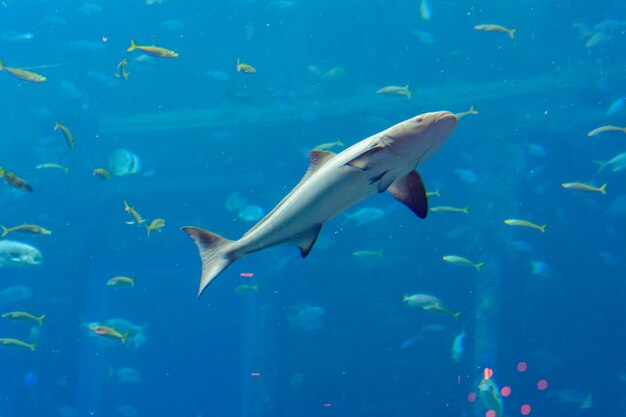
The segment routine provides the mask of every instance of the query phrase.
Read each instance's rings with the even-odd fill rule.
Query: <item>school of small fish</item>
[[[18,242],[6,238],[32,237],[33,239],[48,239],[53,234],[43,219],[23,219],[24,223],[1,224],[0,267],[36,267],[44,261],[39,249],[24,242]],[[82,172],[81,168],[42,160],[35,168],[51,176],[82,175],[96,178],[94,187],[106,186],[125,177],[139,174],[142,168],[139,156],[126,149],[117,149],[106,163],[91,164],[89,170]],[[115,77],[132,84],[139,73],[133,65],[142,60],[159,60],[163,68],[184,57],[184,45],[172,45],[182,54],[150,43],[149,37],[130,39],[126,50],[120,50],[116,60],[108,63]],[[145,325],[138,325],[121,318],[82,323],[85,334],[119,346],[130,345],[137,348],[146,342]],[[145,229],[149,239],[157,239],[167,225],[164,218],[153,212],[147,219],[140,214],[153,211],[139,202],[135,207],[136,196],[122,196],[118,203],[120,214],[127,216],[128,230]],[[389,303],[402,304],[417,310],[414,314],[442,316],[450,322],[463,323],[462,309],[445,306],[438,296],[420,292],[408,294]],[[469,253],[456,252],[455,248],[442,248],[443,255],[436,260],[443,270],[447,268],[460,275],[475,275],[489,267],[489,254],[473,250]],[[301,333],[323,331],[331,316],[324,307],[303,303],[291,306],[285,316],[291,328]],[[430,205],[429,212],[437,213],[432,221],[446,221],[448,218],[463,220],[480,214],[465,197],[447,199],[445,186],[429,191],[425,195],[442,200],[442,205]],[[363,205],[343,213],[339,222],[339,229],[366,229],[388,221],[391,209]],[[413,89],[403,80],[391,80],[368,90],[373,97],[382,102],[406,103],[411,106],[423,94],[422,86],[413,86]],[[531,220],[515,217],[496,219],[503,232],[539,239],[553,232],[549,222],[558,223],[558,219],[532,218]],[[514,22],[514,14],[508,19],[511,24],[520,23],[519,29],[494,23],[481,23],[465,28],[468,36],[502,39],[508,45],[527,41],[521,22]],[[205,75],[215,81],[229,80],[232,77],[263,77],[265,69],[260,64],[258,70],[253,56],[236,57],[224,64],[224,70],[209,71]],[[607,194],[607,182],[594,182],[584,178],[563,178],[561,183],[553,184],[556,192],[571,193],[572,198],[601,199]],[[249,201],[249,197],[237,191],[228,196],[223,205],[240,222],[257,222],[267,213],[263,207]],[[77,128],[76,136],[70,128],[73,124],[71,115],[59,114],[59,121],[48,127],[65,152],[76,152],[85,138]],[[609,41],[625,29],[601,24],[588,26],[577,23],[575,26],[584,42],[584,47],[591,50]],[[45,84],[62,83],[62,81],[32,71],[36,67],[8,66],[0,59],[0,71],[13,77],[8,79],[20,86],[23,83]],[[485,409],[494,410],[496,417],[504,415],[500,389],[486,371],[476,387]],[[350,261],[374,264],[385,261],[391,251],[372,242],[363,242],[345,254]],[[29,182],[11,170],[19,171],[24,168],[9,159],[1,161],[0,177],[16,193],[24,194],[38,192]],[[589,140],[625,140],[626,127],[608,123],[598,126],[590,122],[588,131],[579,134]],[[0,312],[0,318],[16,322],[35,324],[44,329],[55,318],[38,311],[9,310]],[[311,65],[306,68],[309,75],[320,82],[332,83],[350,77],[348,65],[322,68]],[[121,272],[129,275],[102,277],[101,287],[118,295],[137,290],[133,272]],[[626,170],[626,151],[596,162],[598,175],[614,175]],[[107,378],[120,384],[138,384],[143,380],[142,372],[132,367],[108,368]],[[250,281],[252,273],[241,273],[246,280],[232,288],[233,297],[263,297],[263,287],[256,280]],[[13,304],[35,296],[28,286],[11,286],[0,291],[0,302]],[[451,344],[450,357],[455,364],[463,360],[464,344],[472,334],[459,325]],[[468,188],[486,177],[486,173],[475,171],[470,163],[455,169],[453,175]],[[560,391],[555,394],[564,402],[580,403],[580,409],[592,407],[591,394]],[[36,351],[40,342],[0,336],[0,345]],[[622,116],[626,96],[613,95],[607,103],[605,117]],[[314,150],[322,152],[340,151],[346,145],[343,138],[331,137],[321,140]],[[419,0],[419,15],[425,24],[437,19],[429,0]],[[550,276],[549,265],[543,260],[531,260],[529,270],[533,275],[546,278]],[[7,42],[29,42],[35,35],[29,32],[6,32],[3,37]],[[78,41],[67,47],[79,51],[101,51],[101,42]],[[480,117],[475,104],[455,114],[457,120],[470,123],[474,116]],[[295,2],[270,2],[269,9],[283,12],[295,8]],[[75,10],[85,16],[99,12],[97,3],[85,3]],[[431,44],[437,41],[430,32],[416,31],[414,33],[422,44]],[[539,144],[526,145],[529,153],[545,158],[545,151]],[[129,405],[116,406],[120,415],[137,415],[138,411]],[[408,349],[420,341],[421,335],[404,340],[399,349]],[[522,240],[511,241],[511,246],[519,251],[529,250],[530,245]],[[184,27],[182,22],[171,20],[163,23],[163,27],[171,29]],[[422,328],[422,333],[442,330],[436,323]],[[68,94],[81,95],[66,82],[63,87]],[[137,286],[145,285],[142,274],[138,274]],[[146,5],[160,4],[160,0],[147,0]],[[21,64],[7,58],[9,65]],[[321,236],[317,247],[325,246]],[[63,232],[54,227],[54,236]]]

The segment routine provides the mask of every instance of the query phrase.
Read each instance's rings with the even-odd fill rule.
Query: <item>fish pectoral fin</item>
[[[389,187],[388,190],[395,198],[406,206],[419,217],[423,219],[425,218],[428,212],[428,201],[425,188],[422,180],[418,172],[414,170],[403,177],[396,178]]]
[[[371,168],[374,159],[377,154],[385,149],[383,146],[376,146],[366,151],[360,155],[354,158],[350,161],[345,164],[351,167],[362,171],[366,171]]]
[[[314,245],[317,239],[322,226],[320,223],[319,225],[315,225],[311,228],[301,235],[297,245],[300,251],[301,258],[306,258],[310,252]]]

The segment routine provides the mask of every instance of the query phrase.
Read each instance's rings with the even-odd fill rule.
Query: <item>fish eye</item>
[[[418,117],[416,120],[417,123],[421,123],[423,122],[423,118],[422,117]]]

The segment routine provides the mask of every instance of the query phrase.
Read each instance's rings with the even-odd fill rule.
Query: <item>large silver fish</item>
[[[277,245],[288,244],[297,245],[303,258],[309,254],[324,223],[373,194],[388,191],[421,218],[425,218],[428,210],[427,196],[423,183],[415,168],[437,151],[457,126],[457,118],[448,111],[422,114],[402,122],[357,143],[338,154],[325,151],[310,151],[310,164],[303,178],[277,206],[238,240],[232,241],[202,229],[194,227],[183,227],[183,231],[192,237],[198,247],[202,263],[202,273],[198,297],[214,279],[233,262],[251,253]]]
[[[0,267],[13,266],[35,266],[40,265],[43,261],[43,257],[40,251],[36,248],[30,245],[20,242],[8,240],[0,240]]]

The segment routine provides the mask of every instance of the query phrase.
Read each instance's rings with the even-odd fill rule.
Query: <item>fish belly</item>
[[[267,219],[258,228],[235,243],[232,249],[242,256],[273,246],[292,243],[296,244],[313,228],[318,227],[376,192],[376,184],[370,184],[371,173],[367,173],[344,166],[336,167],[332,172],[326,172],[316,178],[312,177],[309,183],[303,184],[296,192],[281,203],[281,207]]]

